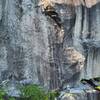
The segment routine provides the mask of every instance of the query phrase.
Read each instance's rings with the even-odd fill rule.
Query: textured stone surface
[[[67,85],[70,85],[70,87],[75,86],[77,82],[80,78],[80,75],[82,70],[84,66],[84,62],[85,60],[84,56],[77,51],[72,47],[67,47],[69,48],[65,48],[63,54],[64,54],[63,59],[64,63],[63,61],[63,68],[62,77],[63,83],[62,83],[64,87],[65,85],[64,89]]]
[[[14,79],[18,81],[25,79],[32,79],[34,84],[35,83],[36,83],[50,89],[63,88],[67,86],[67,81],[70,85],[71,86],[75,86],[81,77],[90,78],[95,76],[100,76],[100,44],[99,46],[100,38],[100,3],[95,4],[93,7],[89,8],[86,7],[81,5],[77,6],[68,5],[61,3],[53,5],[56,11],[60,17],[62,22],[62,26],[61,29],[59,28],[53,19],[48,16],[46,16],[42,13],[41,5],[39,8],[38,6],[40,1],[38,0],[0,0],[0,81],[10,79],[10,80]],[[84,59],[85,61],[85,66],[84,63]]]
[[[49,34],[48,29],[48,25],[46,19],[43,14],[42,15],[38,8],[34,8],[37,4],[37,2],[29,0],[23,0],[22,2],[18,0],[12,1],[14,0],[2,0],[3,10],[3,15],[2,20],[0,23],[0,47],[2,48],[0,48],[2,52],[0,54],[3,56],[0,56],[1,58],[0,62],[1,74],[2,77],[0,79],[3,80],[4,80],[12,76],[13,77],[17,79],[15,80],[21,80],[25,78],[30,78],[34,80],[34,83],[40,83],[46,85],[46,87],[47,87],[49,75],[49,66],[48,59],[49,51],[48,36]],[[7,74],[4,76],[5,72]],[[48,66],[48,70],[47,68]]]
[[[87,85],[83,85],[81,84],[77,87],[71,88],[66,91],[61,92],[61,95],[60,95],[58,100],[99,100],[100,98],[100,92],[97,91]]]
[[[95,5],[99,2],[100,2],[100,0],[41,0],[43,5],[45,2],[46,6],[47,4],[51,4],[52,5],[56,3],[61,4],[65,4],[72,5],[76,6],[83,5],[89,8]]]

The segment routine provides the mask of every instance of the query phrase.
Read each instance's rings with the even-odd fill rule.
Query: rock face
[[[77,87],[73,87],[75,88],[66,89],[68,90],[66,91],[61,92],[61,94],[58,99],[59,100],[99,100],[100,96],[100,92],[95,90],[88,85],[85,85],[81,84]]]
[[[34,83],[39,84],[47,88],[48,89],[54,89],[59,88],[64,89],[68,84],[71,88],[72,87],[76,86],[81,77],[91,78],[92,77],[100,76],[100,66],[99,68],[100,62],[99,63],[100,57],[100,28],[99,30],[100,22],[100,3],[90,2],[95,6],[89,5],[92,8],[88,8],[87,7],[79,4],[78,6],[70,5],[68,5],[65,3],[58,2],[55,0],[52,1],[56,1],[53,7],[60,17],[62,24],[61,22],[62,27],[60,29],[58,26],[56,22],[51,18],[49,16],[42,13],[43,7],[40,2],[39,0],[0,0],[0,81],[7,80],[7,79],[11,80],[14,79],[18,81],[20,81],[24,79],[31,79]],[[85,0],[86,4],[91,4],[88,2]]]
[[[61,4],[65,4],[69,5],[78,6],[82,4],[83,5],[89,8],[95,5],[99,2],[100,2],[100,0],[40,0],[47,5],[48,4],[55,4],[56,3]]]
[[[63,68],[62,77],[63,83],[61,84],[65,87],[64,88],[68,85],[71,87],[73,87],[78,83],[76,82],[80,82],[78,80],[80,79],[80,75],[83,68],[85,59],[84,56],[77,51],[73,48],[71,47],[67,47],[69,48],[65,48],[63,54],[64,54],[63,59],[64,63],[63,61]]]
[[[62,100],[99,100],[100,96],[100,93],[95,91],[96,90],[88,90],[84,92],[84,91],[80,89],[78,90],[73,89],[72,91],[74,91],[74,93],[72,92],[73,93],[69,92],[71,93],[66,93],[59,99]]]
[[[17,80],[27,79],[32,79],[34,82],[35,83],[39,84],[40,83],[45,86],[47,87],[49,83],[48,84],[49,76],[49,72],[47,68],[49,68],[48,58],[49,52],[49,48],[48,37],[49,33],[48,28],[48,23],[46,18],[37,7],[36,9],[35,7],[38,3],[38,2],[30,0],[14,0],[16,1],[10,0],[1,0],[2,4],[1,2],[0,5],[2,5],[2,9],[1,8],[0,11],[2,10],[2,16],[0,23],[0,66],[0,77],[1,81],[8,79],[14,78]]]

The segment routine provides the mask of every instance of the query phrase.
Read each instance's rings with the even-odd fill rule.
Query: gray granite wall
[[[62,23],[62,27],[60,28],[59,28],[54,20],[48,16],[47,16],[41,12],[41,7],[35,7],[38,5],[39,1],[35,0],[0,0],[0,78],[1,82],[4,80],[10,79],[11,80],[13,76],[13,78],[18,81],[25,79],[32,79],[33,83],[40,84],[45,87],[48,88],[52,89],[59,88],[65,88],[68,84],[71,86],[75,86],[80,79],[82,77],[91,78],[89,77],[99,76],[100,74],[99,66],[100,62],[99,63],[100,58],[99,54],[100,50],[99,41],[100,43],[100,34],[99,28],[100,22],[100,5],[99,3],[92,7],[93,8],[88,8],[84,6],[81,5],[76,7],[64,4],[56,4],[54,7],[60,18]],[[85,59],[85,64],[84,62]]]

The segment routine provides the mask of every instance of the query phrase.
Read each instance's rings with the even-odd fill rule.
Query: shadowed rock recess
[[[58,89],[62,90],[61,95],[59,98],[61,100],[100,100],[100,93],[86,86],[81,86],[80,81],[81,78],[91,78],[100,76],[100,5],[99,0],[75,0],[70,1],[64,0],[0,0],[0,83],[6,80],[14,81],[33,80],[30,82],[43,86],[47,89]],[[47,10],[47,6],[49,6],[54,10],[48,9]],[[59,23],[61,27],[57,24]]]

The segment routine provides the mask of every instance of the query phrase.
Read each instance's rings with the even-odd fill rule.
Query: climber
[[[53,19],[60,28],[61,28],[62,24],[61,26],[61,20],[58,14],[52,6],[48,6],[45,8],[44,9],[43,13]]]
[[[82,79],[81,82],[83,84],[88,84],[96,90],[100,91],[100,86],[96,85],[94,79],[98,79],[96,78],[92,79],[88,79],[90,80],[86,79]]]

